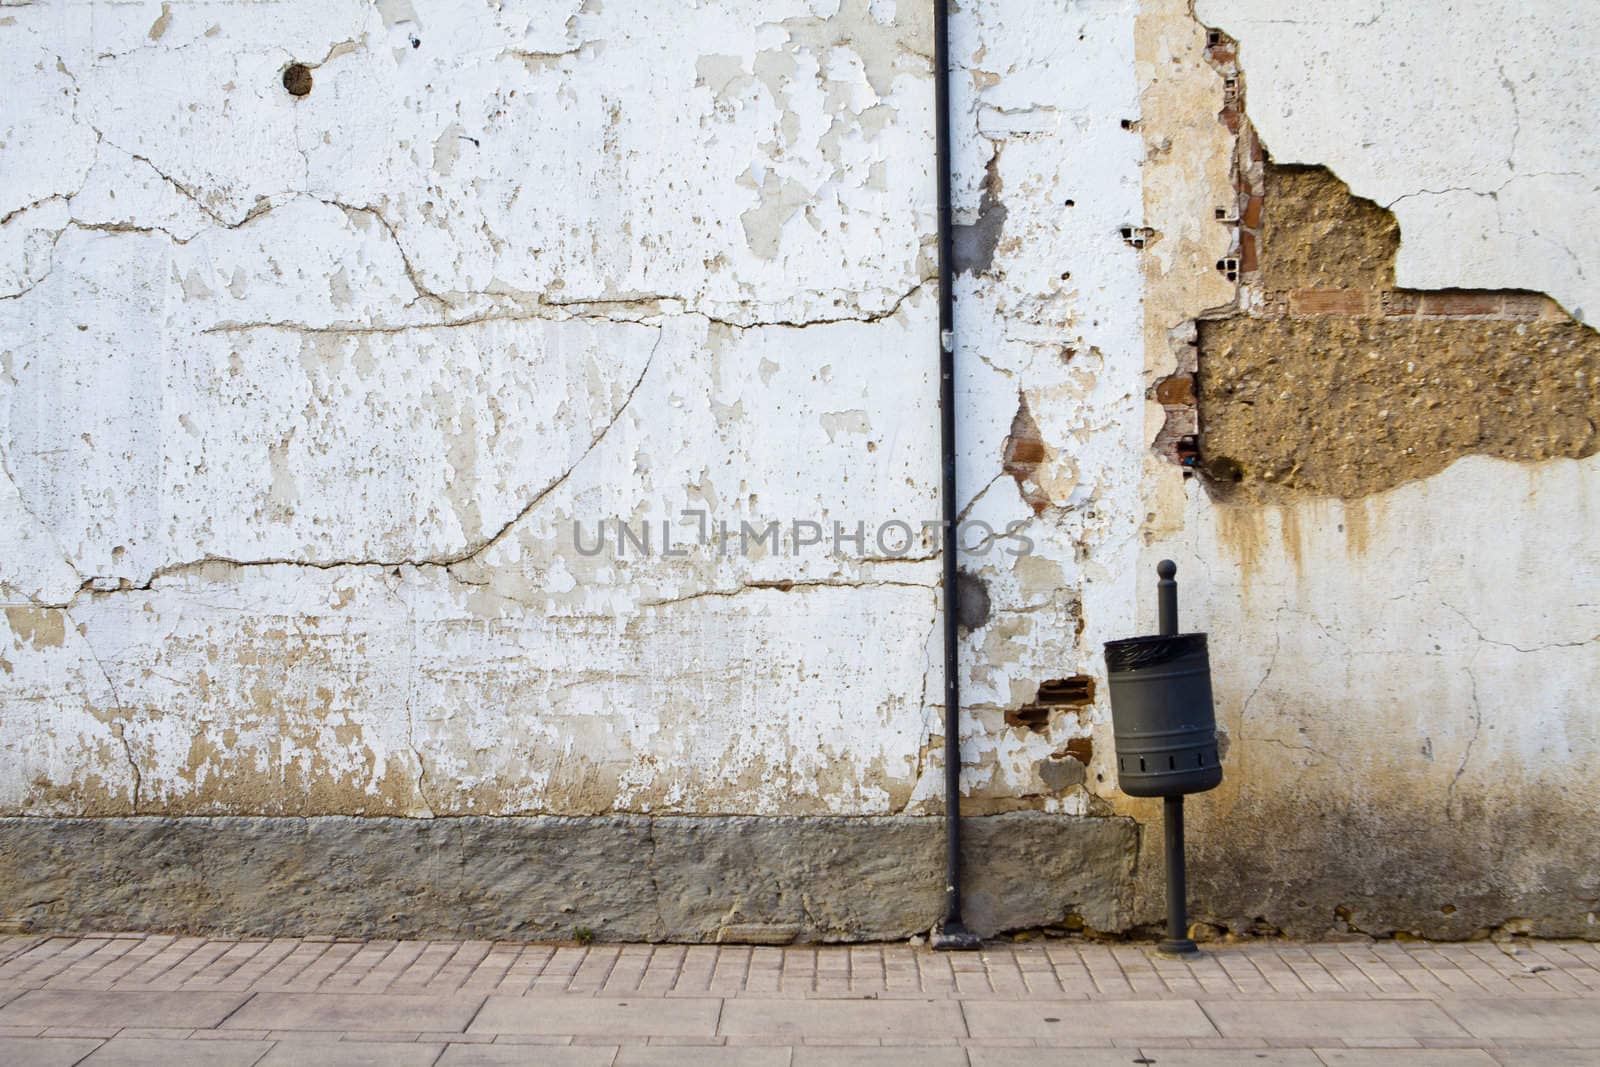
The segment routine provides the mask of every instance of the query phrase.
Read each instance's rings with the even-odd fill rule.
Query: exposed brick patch
[[[1318,315],[1340,315],[1357,316],[1367,314],[1372,306],[1372,295],[1362,290],[1330,289],[1302,289],[1291,291],[1288,295],[1289,314],[1297,316]]]
[[[1215,268],[1238,287],[1236,300],[1194,324],[1194,335],[1174,337],[1179,366],[1150,390],[1167,417],[1152,446],[1160,457],[1203,471],[1214,493],[1265,502],[1302,494],[1358,497],[1436,472],[1462,454],[1477,453],[1521,460],[1587,456],[1600,447],[1600,337],[1542,294],[1517,290],[1407,290],[1394,282],[1401,228],[1389,210],[1356,196],[1327,168],[1273,165],[1246,114],[1246,84],[1236,41],[1220,30],[1207,30],[1205,55],[1223,82],[1218,120],[1236,137],[1231,169],[1234,202],[1214,207],[1215,221],[1231,228],[1231,246]]]
[[[1193,373],[1176,373],[1159,382],[1155,392],[1156,399],[1164,405],[1192,405],[1196,402],[1195,377]]]
[[[1259,237],[1263,219],[1265,154],[1245,114],[1245,83],[1238,62],[1238,43],[1224,31],[1207,29],[1205,58],[1222,79],[1222,92],[1218,119],[1236,138],[1230,170],[1235,202],[1215,206],[1215,221],[1232,229],[1232,239],[1228,253],[1215,266],[1228,281],[1239,284],[1259,269]],[[1150,397],[1163,405],[1165,420],[1151,448],[1158,456],[1187,467],[1197,463],[1199,423],[1195,377],[1198,367],[1192,323],[1189,336],[1177,339],[1178,363],[1172,376],[1153,384]]]
[[[1046,447],[1039,428],[1032,416],[1025,396],[1019,393],[1019,405],[1008,434],[1003,443],[1003,470],[1015,480],[1020,494],[1035,514],[1041,514],[1049,505],[1049,499],[1035,480],[1037,470],[1047,457]]]
[[[1462,454],[1485,454],[1519,461],[1588,456],[1600,446],[1600,334],[1573,320],[1547,297],[1526,291],[1406,290],[1393,284],[1401,231],[1388,211],[1359,197],[1323,168],[1265,166],[1260,269],[1243,274],[1238,306],[1198,325],[1196,384],[1201,468],[1215,493],[1266,503],[1300,495],[1359,497],[1437,472]],[[1157,393],[1176,399],[1181,391],[1163,382]]]
[[[1187,467],[1193,465],[1197,458],[1199,421],[1196,387],[1196,371],[1198,363],[1197,334],[1194,323],[1189,323],[1184,330],[1184,336],[1173,344],[1177,355],[1177,368],[1173,374],[1157,382],[1152,389],[1152,397],[1163,406],[1165,419],[1151,447],[1156,454]]]

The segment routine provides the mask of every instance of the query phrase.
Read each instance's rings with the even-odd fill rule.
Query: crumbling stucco
[[[1532,290],[1549,294],[1581,321],[1600,306],[1600,251],[1580,237],[1600,226],[1600,143],[1585,131],[1593,97],[1583,72],[1593,64],[1593,44],[1600,32],[1600,7],[1587,3],[1547,2],[1506,5],[1480,0],[1365,0],[1336,4],[1307,0],[1194,0],[1197,19],[1238,39],[1249,83],[1251,120],[1280,164],[1326,165],[1358,195],[1393,210],[1407,236],[1396,263],[1398,284],[1417,289],[1467,288]]]
[[[1324,169],[1267,167],[1259,270],[1243,274],[1248,310],[1198,323],[1200,467],[1224,496],[1263,502],[1307,494],[1354,498],[1436,473],[1464,454],[1482,454],[1523,461],[1586,457],[1600,448],[1600,336],[1536,293],[1487,291],[1415,291],[1394,287],[1393,258],[1403,238],[1389,212],[1356,198]]]
[[[0,810],[24,815],[402,815],[647,812],[858,815],[940,810],[937,553],[920,535],[907,552],[830,550],[668,553],[662,532],[691,543],[700,523],[920,524],[936,516],[939,473],[934,361],[931,27],[926,9],[894,4],[716,4],[689,14],[577,1],[541,11],[322,4],[17,8],[0,27],[0,47],[30,78],[5,104],[7,198],[0,205],[4,394],[0,401],[0,575],[15,616],[4,656]],[[969,566],[994,609],[969,621],[967,755],[977,810],[1085,810],[1088,792],[1036,768],[1090,728],[1091,708],[1057,716],[1044,736],[1003,723],[1045,678],[1092,667],[1081,590],[1084,545],[1126,535],[1132,513],[1111,504],[1121,479],[1096,428],[1137,408],[1109,368],[1133,349],[1122,306],[1137,299],[1137,262],[1114,237],[1136,195],[1128,2],[1069,16],[1093,67],[1017,32],[1013,20],[959,19],[958,222],[983,223],[982,268],[964,276],[961,394],[977,415],[962,459],[968,517],[996,531]],[[1019,402],[1047,419],[1027,496],[1012,491],[1002,440]],[[617,548],[617,523],[655,533],[649,556]],[[607,551],[581,551],[574,529],[614,533]]]
[[[1211,136],[1242,137],[1221,174],[1161,153],[1154,208],[1224,237],[1146,270],[1148,480],[1138,631],[1154,627],[1154,562],[1178,560],[1184,626],[1209,630],[1219,724],[1227,743],[1223,786],[1189,803],[1191,913],[1236,933],[1482,935],[1515,919],[1521,931],[1593,937],[1597,921],[1592,776],[1597,741],[1585,699],[1600,667],[1600,618],[1581,578],[1600,566],[1588,528],[1600,479],[1592,444],[1569,449],[1593,410],[1593,387],[1578,382],[1593,334],[1554,309],[1527,257],[1509,257],[1490,275],[1478,272],[1485,231],[1472,211],[1419,218],[1362,186],[1363,174],[1434,188],[1453,183],[1444,161],[1499,158],[1491,127],[1450,117],[1470,108],[1482,62],[1505,62],[1510,78],[1544,78],[1548,64],[1519,20],[1546,17],[1564,4],[1504,13],[1416,50],[1424,22],[1437,27],[1446,4],[1266,5],[1200,0],[1215,70],[1191,77],[1191,96],[1147,94],[1143,124],[1155,150],[1194,113],[1214,115]],[[1183,468],[1182,435],[1199,430],[1258,460],[1229,495]],[[1428,392],[1431,408],[1398,378],[1406,359],[1463,359],[1477,357],[1476,384],[1515,383],[1508,396],[1464,387]],[[1250,351],[1251,401],[1306,413],[1268,425],[1222,389],[1241,350]],[[1265,456],[1352,457],[1362,449],[1368,464],[1301,466],[1289,491],[1247,479],[1272,465]],[[1554,109],[1522,115],[1578,156],[1594,150]],[[1140,915],[1159,916],[1160,870],[1146,864],[1139,877]],[[1379,37],[1399,21],[1413,28],[1403,65]],[[1251,147],[1257,127],[1275,160],[1307,166],[1266,171]],[[1174,23],[1171,38],[1146,39],[1154,62],[1174,38],[1204,47]],[[1287,181],[1293,210],[1273,212],[1271,188]],[[1456,54],[1478,32],[1495,34],[1484,52]],[[1426,431],[1442,456],[1417,442],[1383,443]],[[1120,807],[1150,820],[1152,809],[1121,800]]]
[[[42,865],[104,892],[28,898],[38,923],[230,928],[548,936],[577,928],[572,896],[617,903],[602,936],[896,936],[936,915],[943,787],[936,546],[725,552],[694,539],[701,523],[923,523],[939,513],[931,54],[925,5],[725,0],[685,9],[624,0],[539,7],[336,3],[20,5],[0,16],[0,54],[19,76],[0,113],[0,580],[0,797],[13,879],[43,885]],[[1193,802],[1195,914],[1233,928],[1471,931],[1520,913],[1541,933],[1583,933],[1592,922],[1592,791],[1595,606],[1570,579],[1600,567],[1587,535],[1598,469],[1565,428],[1545,447],[1502,433],[1518,464],[1474,454],[1339,498],[1333,475],[1277,503],[1215,500],[1179,465],[1208,388],[1197,321],[1298,330],[1297,290],[1381,292],[1487,286],[1547,292],[1578,313],[1586,254],[1529,212],[1586,202],[1570,176],[1595,148],[1559,95],[1584,79],[1534,61],[1526,40],[1384,69],[1389,101],[1474,93],[1491,58],[1516,88],[1561,84],[1549,107],[1521,100],[1510,174],[1460,171],[1499,126],[1439,149],[1426,122],[1373,120],[1368,20],[1416,32],[1441,3],[1318,8],[1314,35],[1255,4],[1201,2],[1198,22],[1185,0],[1009,1],[953,11],[955,211],[964,262],[955,285],[963,571],[989,607],[962,620],[964,810],[987,819],[969,896],[979,929],[1057,921],[1121,930],[1159,916],[1155,805],[1117,793],[1099,645],[1150,626],[1153,560],[1179,559],[1186,619],[1211,631],[1229,769],[1223,788]],[[1244,116],[1244,75],[1260,79],[1265,139],[1284,161],[1325,166],[1395,212],[1402,228],[1334,225],[1359,200],[1303,197],[1321,237],[1281,305],[1253,301],[1249,191],[1265,163]],[[271,853],[272,878],[248,885],[206,858],[218,827]],[[371,890],[421,856],[431,887],[407,913]],[[641,881],[634,868],[676,826],[686,868]],[[575,861],[547,820],[579,817],[609,845]],[[753,904],[685,907],[719,871]],[[1366,188],[1351,159],[1406,184],[1394,197]],[[135,900],[145,847],[173,860]],[[1322,319],[1330,344],[1385,317]],[[525,918],[492,885],[545,893]],[[616,524],[649,531],[656,550],[620,549]],[[83,844],[71,869],[49,848],[55,831]],[[310,875],[370,854],[331,889]],[[1267,389],[1280,369],[1255,359],[1250,388]],[[1331,244],[1358,232],[1383,254]],[[1516,329],[1583,332],[1535,317]],[[1333,108],[1360,130],[1314,121]],[[1528,420],[1555,409],[1517,396]],[[1235,447],[1241,471],[1271,465]]]

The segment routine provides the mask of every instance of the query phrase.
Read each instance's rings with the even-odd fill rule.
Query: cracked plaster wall
[[[926,544],[904,559],[779,553],[614,559],[574,550],[573,519],[675,520],[686,507],[738,521],[931,519],[938,512],[930,29],[923,6],[870,0],[705,5],[384,3],[5,5],[0,50],[18,77],[0,112],[0,567],[11,639],[0,651],[0,810],[7,814],[919,814],[940,810],[938,561]],[[1400,285],[1542,288],[1582,318],[1582,253],[1555,255],[1550,205],[1587,211],[1568,171],[1591,172],[1592,141],[1571,131],[1572,38],[1453,17],[1449,49],[1401,4],[1317,9],[1312,33],[1284,5],[1173,0],[965,4],[954,17],[956,214],[971,255],[957,281],[964,513],[1023,535],[963,561],[991,601],[963,650],[968,810],[1158,815],[1116,793],[1104,698],[1019,717],[1045,680],[1100,676],[1099,643],[1147,627],[1153,561],[1179,559],[1187,616],[1213,631],[1219,713],[1230,738],[1228,784],[1195,804],[1197,914],[1317,932],[1338,923],[1462,934],[1537,899],[1546,930],[1582,929],[1593,844],[1571,817],[1595,805],[1579,772],[1598,744],[1577,697],[1595,685],[1595,597],[1582,589],[1595,459],[1519,465],[1475,457],[1369,498],[1229,511],[1150,452],[1165,415],[1147,395],[1193,348],[1194,318],[1238,299],[1213,264],[1229,252],[1234,138],[1217,117],[1225,85],[1205,54],[1207,24],[1239,37],[1254,118],[1279,160],[1323,164],[1401,218]],[[1142,863],[1131,922],[1159,916],[1158,870]],[[1462,122],[1406,118],[1423,85]],[[310,94],[287,94],[281,74],[293,60],[311,67]],[[1543,4],[1516,19],[1586,18],[1579,4]],[[1416,884],[1458,887],[1451,901],[1418,901]],[[1473,109],[1509,96],[1518,106],[1490,123]]]
[[[1367,487],[1346,498],[1309,492],[1255,502],[1245,494],[1214,493],[1166,461],[1149,461],[1143,574],[1164,556],[1178,560],[1186,624],[1210,630],[1219,721],[1228,736],[1225,784],[1190,805],[1194,914],[1235,931],[1397,931],[1461,938],[1501,925],[1524,932],[1596,936],[1600,835],[1591,816],[1600,801],[1592,773],[1600,745],[1589,696],[1600,681],[1600,558],[1592,533],[1600,487],[1596,457],[1511,461],[1481,455],[1385,458],[1377,438],[1364,461],[1408,474],[1364,474]],[[1395,284],[1420,290],[1470,288],[1545,290],[1581,321],[1592,307],[1579,235],[1592,230],[1596,139],[1576,117],[1588,104],[1581,71],[1595,58],[1591,4],[1362,3],[1344,5],[1197,0],[1196,14],[1237,56],[1237,71],[1208,69],[1201,39],[1180,19],[1145,23],[1148,226],[1201,236],[1177,247],[1164,237],[1147,258],[1146,318],[1151,394],[1166,375],[1194,367],[1194,319],[1252,309],[1261,295],[1207,268],[1231,255],[1234,221],[1245,207],[1228,166],[1234,138],[1222,122],[1196,125],[1184,85],[1222,107],[1226,76],[1236,76],[1244,114],[1274,162],[1326,166],[1357,195],[1391,206],[1400,228]],[[1505,402],[1530,405],[1529,433],[1544,432],[1537,409],[1559,405],[1535,392]],[[1140,913],[1155,914],[1159,871],[1145,871]],[[1146,439],[1156,440],[1171,413],[1152,398]],[[1414,398],[1401,390],[1372,402],[1402,413]],[[1573,388],[1581,406],[1594,398],[1581,366]],[[1140,604],[1144,629],[1155,622],[1148,584]],[[1462,393],[1462,419],[1484,399]],[[1124,802],[1120,807],[1151,820],[1154,809]],[[1542,369],[1525,375],[1536,391]]]
[[[1583,322],[1600,304],[1600,254],[1585,237],[1600,224],[1600,141],[1588,133],[1592,98],[1587,76],[1600,32],[1600,7],[1580,0],[1536,0],[1511,5],[1484,0],[1352,0],[1334,5],[1307,0],[1194,0],[1196,17],[1241,41],[1251,120],[1278,164],[1326,165],[1351,187],[1353,193],[1393,210],[1406,236],[1396,264],[1398,285],[1411,288],[1529,289],[1547,293]]]
[[[713,2],[682,9],[625,1],[479,5],[385,2],[8,5],[0,14],[0,51],[18,83],[0,112],[0,567],[11,634],[0,651],[0,811],[18,815],[700,813],[856,815],[940,810],[938,560],[925,542],[903,558],[820,551],[615,558],[575,550],[573,521],[675,522],[685,508],[738,522],[933,520],[938,512],[931,51],[927,7],[884,0]],[[993,602],[964,659],[972,811],[1105,809],[1061,762],[1092,731],[1093,708],[1060,710],[1037,731],[1004,724],[1046,678],[1093,672],[1132,537],[1140,444],[1139,261],[1116,233],[1139,214],[1132,4],[1029,2],[964,11],[956,20],[958,222],[975,223],[986,194],[1002,200],[985,261],[960,278],[964,505],[971,518],[1020,532],[967,560]],[[1003,446],[1021,404],[1038,419],[1040,457],[1025,488],[1002,470]],[[310,92],[286,92],[290,63],[309,68]]]

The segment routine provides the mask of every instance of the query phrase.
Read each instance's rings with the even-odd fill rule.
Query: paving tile
[[[131,1039],[117,1038],[103,1044],[83,1061],[82,1067],[253,1067],[272,1047],[271,1043],[254,1041],[214,1041],[198,1043],[183,1040]]]
[[[1037,1039],[1164,1038],[1217,1037],[1217,1031],[1195,1001],[1182,999],[1077,1002],[1017,1001],[1004,1006],[966,1004],[966,1021],[973,1037],[1032,1037]]]
[[[372,1031],[458,1031],[466,1028],[484,999],[478,996],[263,992],[256,995],[228,1019],[224,1029],[245,1028],[276,1030]]]
[[[9,1038],[0,1038],[0,1063],[22,1067],[73,1067],[101,1043],[93,1039]]]
[[[623,1037],[715,1035],[721,1001],[714,998],[663,998],[635,997],[617,999],[567,995],[560,997],[530,997],[490,996],[469,1029],[474,1033],[589,1035]]]
[[[1495,1049],[1494,1060],[1505,1067],[1596,1067],[1600,1062],[1600,1053],[1587,1049],[1502,1049]]]
[[[1488,1052],[1478,1049],[1317,1049],[1317,1053],[1327,1067],[1438,1067],[1496,1067],[1497,1061]]]
[[[1310,1049],[1283,1048],[1277,1049],[1141,1049],[1142,1058],[1153,1061],[1161,1067],[1321,1067],[1320,1061]]]
[[[783,1047],[770,1047],[664,1046],[623,1046],[618,1052],[614,1067],[787,1067],[791,1062],[791,1050]]]
[[[296,1043],[278,1043],[256,1067],[301,1067],[313,1063],[318,1067],[430,1067],[438,1058],[444,1046],[435,1044],[360,1042],[342,1042],[311,1045]]]
[[[1443,1037],[1463,1037],[1466,1033],[1433,1002],[1415,999],[1393,1000],[1206,1000],[1204,1010],[1225,1036],[1256,1036],[1286,1040],[1326,1038],[1339,1039]]]
[[[1506,997],[1493,999],[1443,999],[1441,1005],[1475,1037],[1498,1040],[1565,1038],[1600,1038],[1600,1007],[1593,998],[1559,998]],[[6,1009],[0,1009],[0,1021],[4,1021]]]
[[[971,1067],[1089,1067],[1127,1067],[1143,1060],[1152,1061],[1160,1067],[1322,1067],[1321,1061],[1308,1049],[1207,1049],[1203,1050],[1185,1049],[1086,1049],[1042,1048],[1034,1049],[969,1047]]]
[[[768,1034],[801,1037],[872,1037],[925,1035],[961,1037],[967,1034],[958,1002],[922,1000],[865,1001],[861,1000],[742,1000],[728,1000],[723,1010],[719,1033],[730,1035]]]
[[[76,1026],[102,1028],[142,1027],[213,1028],[247,999],[247,994],[120,990],[33,990],[0,1009],[0,1025]]]
[[[494,1044],[549,1045],[573,1045],[573,1038],[569,1036],[538,1034],[500,1034],[492,1036]]]
[[[793,1049],[792,1067],[968,1067],[967,1050],[957,1047],[898,1047],[890,1048],[805,1046]],[[1062,1059],[1058,1054],[1052,1067],[1061,1067]]]
[[[617,1051],[616,1047],[594,1046],[562,1046],[519,1044],[449,1044],[438,1061],[437,1067],[610,1067]]]

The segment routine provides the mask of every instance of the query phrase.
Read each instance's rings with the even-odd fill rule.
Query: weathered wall
[[[1200,0],[1224,129],[1237,142],[1227,180],[1195,171],[1179,198],[1218,219],[1228,239],[1193,264],[1233,276],[1226,298],[1185,291],[1181,272],[1151,270],[1149,308],[1162,307],[1170,353],[1151,347],[1152,438],[1168,458],[1193,457],[1195,478],[1165,460],[1152,469],[1153,520],[1142,566],[1168,554],[1181,563],[1188,619],[1211,630],[1219,715],[1229,742],[1225,785],[1193,804],[1196,911],[1229,930],[1410,932],[1463,937],[1493,927],[1595,936],[1600,836],[1589,814],[1600,800],[1590,773],[1600,746],[1587,695],[1600,679],[1600,620],[1594,596],[1600,341],[1583,320],[1585,264],[1562,250],[1582,228],[1596,142],[1565,120],[1584,90],[1562,71],[1585,62],[1593,37],[1587,5],[1540,4],[1481,10],[1474,4],[1264,4]]]
[[[263,929],[318,923],[441,933],[475,863],[491,878],[517,840],[559,852],[574,832],[626,854],[649,816],[684,816],[686,864],[727,869],[701,915],[669,922],[649,873],[605,882],[617,936],[894,935],[926,922],[941,799],[938,554],[926,538],[874,537],[892,519],[917,530],[939,510],[930,11],[882,0],[724,0],[684,10],[641,3],[222,3],[0,7],[0,53],[19,79],[0,107],[0,567],[10,639],[0,641],[0,803],[17,885],[77,867],[40,841],[108,841],[118,864],[158,840],[191,857],[188,816],[223,816],[234,848],[259,835],[277,885],[304,887],[293,866],[370,853],[371,894],[418,848],[451,873],[430,914],[379,922],[389,904],[341,885],[327,910],[266,907],[287,891],[209,896],[173,882],[148,905],[23,894],[12,918],[79,926],[187,925]],[[1581,323],[1586,253],[1547,218],[1553,180],[1576,211],[1595,145],[1571,125],[1587,37],[1550,30],[1578,6],[1554,3],[1506,20],[1491,56],[1472,37],[1370,79],[1374,26],[1411,48],[1454,2],[1329,11],[1221,0],[1000,0],[953,15],[962,504],[976,548],[962,556],[973,594],[963,659],[965,805],[995,873],[984,929],[1059,922],[1128,929],[1159,914],[1137,830],[1155,811],[1116,792],[1098,646],[1144,625],[1153,560],[1179,558],[1188,614],[1214,631],[1219,710],[1230,736],[1227,785],[1195,803],[1197,912],[1228,925],[1415,927],[1457,933],[1535,911],[1551,931],[1584,929],[1595,843],[1575,815],[1594,799],[1576,777],[1597,742],[1578,701],[1597,671],[1585,508],[1593,473],[1593,334]],[[906,908],[859,914],[831,899],[805,862],[757,877],[775,826],[838,867],[905,890]],[[1391,449],[1369,433],[1422,401],[1395,357],[1449,328],[1469,334]],[[523,926],[472,917],[473,929],[541,936],[598,923],[560,908],[596,883],[574,863]],[[1461,122],[1448,152],[1393,109],[1425,84]],[[1027,902],[1028,850],[1080,859],[1088,874]],[[1294,280],[1268,283],[1278,227],[1311,225]],[[1506,288],[1489,320],[1443,306],[1425,289]],[[1338,353],[1290,389],[1279,349]],[[1470,369],[1487,356],[1516,405],[1510,422]],[[1344,369],[1369,344],[1386,353],[1351,398]],[[1348,409],[1311,448],[1290,423]],[[1274,175],[1325,176],[1318,188],[1274,197]],[[651,531],[653,551],[618,548],[616,523]],[[786,540],[740,546],[739,528],[775,522]],[[1511,124],[1469,120],[1511,91]],[[1508,839],[1511,861],[1490,866],[1479,850]],[[795,521],[815,524],[820,544],[794,545]],[[1296,403],[1246,411],[1239,392]],[[1197,478],[1166,458],[1200,454]],[[1445,840],[1431,868],[1412,852]]]
[[[861,4],[827,20],[798,2],[754,21],[740,4],[706,7],[687,24],[648,5],[475,7],[346,4],[18,8],[2,31],[14,65],[51,87],[23,117],[55,132],[12,161],[30,180],[10,185],[7,229],[33,250],[4,309],[8,380],[5,434],[15,539],[33,550],[6,558],[19,609],[8,702],[6,808],[19,813],[491,814],[594,811],[887,812],[905,808],[923,749],[925,645],[935,604],[930,563],[832,560],[826,555],[630,560],[576,552],[573,521],[673,521],[688,507],[734,520],[920,517],[934,491],[934,400],[917,338],[927,335],[926,19],[876,17]],[[311,92],[292,96],[281,79],[291,60],[311,65]]]
[[[927,540],[874,539],[885,520],[920,526],[938,515],[930,25],[926,6],[875,2],[713,3],[690,11],[592,0],[579,4],[95,4],[6,8],[0,46],[26,86],[5,103],[3,352],[4,570],[10,636],[0,679],[0,813],[29,817],[178,816],[930,816],[941,812],[938,556]],[[1139,216],[1132,1],[974,10],[956,24],[965,505],[1003,535],[966,560],[988,603],[964,658],[971,813],[1050,812],[1016,832],[1042,849],[1123,826],[1087,788],[1097,641],[1117,632],[1114,554],[1134,536],[1140,431],[1139,260],[1118,231]],[[716,528],[784,524],[784,544],[661,550],[664,523],[679,546],[695,540],[694,510]],[[1093,864],[1100,926],[1127,922],[1130,837],[1117,864]],[[654,531],[653,553],[617,549],[616,522]],[[612,530],[605,552],[580,551],[573,525]],[[941,886],[937,866],[906,860],[906,886]],[[830,545],[833,523],[868,529],[866,546]],[[1023,29],[1065,19],[1074,49]],[[821,524],[822,546],[792,545],[793,521]],[[883,929],[849,924],[806,936],[865,936]]]

